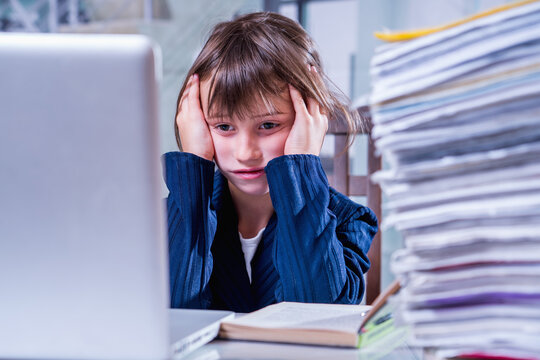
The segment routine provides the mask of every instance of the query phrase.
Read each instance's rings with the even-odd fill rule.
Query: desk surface
[[[214,340],[214,341],[199,349],[182,359],[183,360],[203,360],[232,359],[239,360],[244,359],[277,360],[329,359],[360,360],[422,360],[422,353],[417,349],[410,348],[404,341],[399,341],[393,345],[373,347],[362,349],[335,348],[331,347],[297,345],[256,342],[221,340]]]

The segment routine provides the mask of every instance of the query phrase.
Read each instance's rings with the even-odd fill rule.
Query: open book
[[[254,312],[221,323],[219,335],[221,338],[230,339],[319,345],[349,347],[358,347],[365,342],[362,338],[366,332],[363,327],[371,328],[369,319],[376,320],[377,324],[381,324],[390,318],[386,313],[381,320],[377,310],[385,302],[388,296],[396,292],[399,287],[398,282],[378,297],[369,316],[367,315],[372,307],[364,305],[348,305],[283,302],[269,306]]]
[[[307,303],[281,302],[240,317],[227,321],[222,322],[219,334],[221,338],[247,340],[324,345],[353,347],[357,347],[358,333],[362,319],[371,306],[353,305],[319,304]]]

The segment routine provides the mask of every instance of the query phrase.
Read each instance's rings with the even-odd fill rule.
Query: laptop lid
[[[218,336],[220,325],[222,321],[234,318],[235,313],[231,311],[213,310],[179,309],[169,309],[171,350],[173,358],[177,358],[186,355],[209,342]]]
[[[169,355],[167,257],[162,203],[157,126],[157,105],[154,52],[151,44],[145,37],[132,35],[90,35],[0,34],[0,310],[0,358],[37,358],[136,359],[165,358]]]

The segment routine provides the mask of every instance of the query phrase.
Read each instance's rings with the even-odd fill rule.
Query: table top
[[[405,340],[394,341],[390,344],[386,343],[381,343],[376,346],[372,346],[360,349],[286,344],[243,341],[221,340],[217,339],[188,355],[181,360],[202,360],[233,359],[237,360],[244,359],[277,360],[329,359],[360,360],[422,360],[422,354],[421,350],[410,347]]]

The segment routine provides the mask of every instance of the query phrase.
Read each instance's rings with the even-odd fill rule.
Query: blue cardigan
[[[266,228],[252,261],[252,281],[250,285],[238,232],[238,219],[231,198],[226,178],[218,171],[214,172],[214,163],[189,153],[174,152],[165,154],[166,182],[170,193],[167,200],[168,219],[171,304],[173,308],[225,309],[237,312],[249,312],[280,301],[356,304],[360,302],[364,291],[363,275],[369,268],[370,263],[366,255],[377,229],[377,221],[371,210],[352,201],[329,186],[319,158],[312,155],[286,155],[271,160],[265,168],[272,202],[275,211]]]

